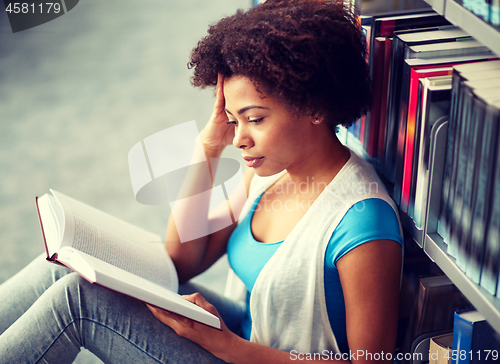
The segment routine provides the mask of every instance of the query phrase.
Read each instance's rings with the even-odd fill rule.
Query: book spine
[[[462,214],[460,223],[461,229],[458,238],[458,245],[457,264],[462,271],[466,271],[471,249],[471,241],[470,237],[471,231],[472,209],[475,197],[474,191],[476,190],[478,171],[478,166],[480,162],[478,158],[479,154],[479,148],[482,143],[482,136],[484,121],[484,105],[479,99],[472,96],[472,105],[470,110],[471,128],[470,132],[467,136],[468,145],[466,146],[466,150],[470,150],[466,164]]]
[[[460,75],[455,70],[452,75],[452,91],[451,98],[450,115],[448,129],[444,169],[442,195],[441,193],[441,203],[438,232],[447,243],[449,240],[449,228],[450,224],[448,212],[449,201],[453,171],[453,164],[455,149],[455,140],[457,139],[458,121],[458,110],[462,84]]]
[[[408,214],[413,220],[415,215],[414,212],[416,193],[416,187],[418,176],[418,162],[420,154],[421,132],[421,128],[423,123],[422,119],[423,109],[422,111],[423,95],[423,84],[421,78],[418,83],[418,88],[416,104],[415,127],[414,132],[413,155],[413,161],[411,169],[409,192],[408,210]]]
[[[459,312],[454,313],[453,336],[453,352],[455,353],[464,352],[468,353],[471,349],[473,327],[471,322],[461,317]],[[452,364],[465,364],[469,361],[461,361],[459,355],[452,355]]]
[[[457,143],[457,157],[454,162],[456,167],[453,174],[448,207],[449,211],[449,215],[451,218],[450,233],[448,245],[448,254],[457,258],[459,248],[461,232],[461,219],[464,205],[466,176],[467,170],[467,164],[469,157],[469,153],[471,153],[470,142],[472,131],[472,107],[473,97],[472,92],[469,88],[464,87],[464,96],[462,113],[459,117],[461,126]]]
[[[401,200],[403,169],[405,149],[407,118],[409,93],[410,93],[411,72],[412,68],[405,62],[402,74],[400,96],[399,100],[394,109],[398,116],[396,119],[397,137],[395,141],[396,143],[396,155],[394,169],[395,169],[394,180],[394,191],[393,198],[396,204],[400,205]]]
[[[403,212],[408,212],[412,171],[412,167],[414,151],[415,133],[416,124],[419,83],[419,78],[416,72],[412,72],[410,78],[410,83],[408,97],[408,104],[407,111],[403,113],[406,114],[406,134],[404,140],[404,151],[402,165],[401,196],[400,207]]]
[[[486,109],[482,139],[482,143],[476,146],[480,149],[480,155],[478,159],[477,185],[475,189],[475,196],[472,217],[471,230],[470,255],[466,270],[466,273],[472,281],[478,284],[480,283],[481,269],[483,262],[485,245],[486,241],[485,234],[489,214],[493,183],[496,145],[498,129],[498,120],[494,111],[486,105]]]
[[[399,109],[397,106],[397,97],[399,97],[401,88],[401,78],[402,66],[401,61],[404,50],[404,44],[396,35],[392,42],[391,52],[390,83],[387,112],[386,137],[385,151],[384,172],[386,178],[390,183],[395,181],[395,167],[397,140],[397,135],[398,131],[397,126],[397,116]]]
[[[498,297],[497,283],[499,278],[500,254],[500,165],[500,148],[497,143],[496,153],[495,151],[496,158],[493,181],[493,186],[491,200],[491,209],[488,221],[486,233],[485,251],[483,267],[482,268],[480,284],[489,292],[493,295],[497,294]],[[498,141],[498,133],[496,137]],[[500,126],[497,130],[500,131]]]
[[[373,102],[369,115],[365,116],[366,138],[365,149],[369,157],[376,158],[378,137],[380,126],[380,110],[382,99],[384,62],[385,44],[385,38],[379,37],[375,39],[374,46],[372,50],[373,54],[373,78],[372,76]]]
[[[392,38],[385,38],[384,59],[383,85],[380,109],[380,115],[379,120],[380,124],[379,133],[378,148],[377,157],[380,165],[383,170],[384,167],[385,156],[386,150],[386,139],[387,117],[388,97],[389,91],[390,75],[391,59],[390,59],[392,43]]]

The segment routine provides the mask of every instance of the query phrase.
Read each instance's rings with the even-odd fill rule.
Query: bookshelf
[[[441,196],[443,165],[434,165],[430,175],[430,184],[429,188],[427,218],[423,230],[417,229],[411,219],[406,214],[402,213],[402,225],[413,237],[415,241],[424,251],[454,283],[475,307],[479,311],[483,314],[494,329],[500,334],[500,299],[492,295],[479,285],[475,283],[457,266],[455,258],[447,254],[447,247],[443,240],[437,232],[437,228]],[[431,7],[449,21],[462,29],[489,48],[500,57],[500,31],[488,24],[468,10],[463,7],[460,3],[453,0],[425,0]],[[432,160],[436,161],[437,155],[432,155]]]

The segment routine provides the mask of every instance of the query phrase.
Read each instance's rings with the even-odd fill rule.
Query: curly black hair
[[[192,84],[198,87],[215,86],[219,72],[226,78],[236,75],[246,76],[252,80],[258,90],[283,102],[294,112],[322,116],[334,130],[336,125],[342,124],[347,127],[368,110],[371,103],[371,94],[369,74],[366,58],[365,39],[355,13],[340,1],[296,0],[267,0],[266,2],[247,11],[238,10],[236,14],[222,19],[209,27],[208,35],[193,49],[188,67],[194,69]]]

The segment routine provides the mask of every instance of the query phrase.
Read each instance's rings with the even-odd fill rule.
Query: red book
[[[413,160],[415,133],[415,125],[417,113],[418,99],[418,93],[419,79],[429,77],[451,75],[452,73],[452,66],[447,67],[429,68],[414,68],[411,70],[409,94],[408,105],[407,124],[405,141],[403,169],[402,189],[400,207],[402,211],[407,212],[408,210],[410,194]]]

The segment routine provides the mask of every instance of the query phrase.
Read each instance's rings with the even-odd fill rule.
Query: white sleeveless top
[[[390,204],[399,217],[397,208],[371,165],[351,151],[351,157],[325,189],[318,197],[266,264],[260,273],[251,292],[250,309],[252,320],[252,329],[250,341],[285,351],[295,350],[301,353],[318,353],[325,350],[340,352],[328,318],[324,288],[324,259],[326,248],[334,230],[347,212],[356,202],[371,198],[380,198]],[[257,197],[275,183],[286,171],[270,177],[254,176],[251,182],[248,199],[242,210],[239,221],[242,221]],[[225,295],[233,299],[245,299],[246,287],[230,269]]]

